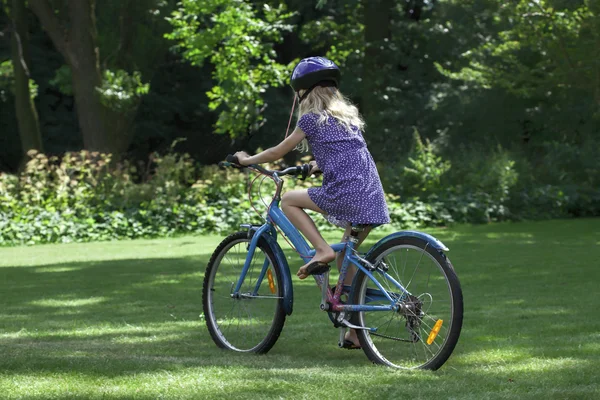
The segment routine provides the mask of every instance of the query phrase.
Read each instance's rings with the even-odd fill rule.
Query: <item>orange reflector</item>
[[[274,280],[273,277],[271,270],[272,269],[268,269],[267,274],[268,282],[271,293],[274,294],[276,293]]]
[[[443,323],[443,320],[439,319],[435,324],[433,328],[430,333],[426,342],[429,345],[431,345],[439,333]]]

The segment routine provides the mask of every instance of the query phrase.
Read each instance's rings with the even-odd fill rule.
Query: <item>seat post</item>
[[[364,231],[364,227],[361,225],[355,225],[353,224],[351,229],[350,240],[351,241],[356,244],[359,240],[358,236],[360,232]]]

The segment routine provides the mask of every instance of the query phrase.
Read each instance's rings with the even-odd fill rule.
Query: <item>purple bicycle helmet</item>
[[[296,66],[293,71],[291,79],[291,85],[295,92],[302,90],[307,90],[300,99],[301,102],[310,92],[315,86],[333,86],[337,87],[341,78],[340,70],[334,62],[324,57],[310,57],[301,60]]]

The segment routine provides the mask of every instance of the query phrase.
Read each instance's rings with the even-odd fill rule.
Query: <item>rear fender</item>
[[[407,238],[405,237],[421,239],[425,241],[431,246],[441,252],[450,251],[441,241],[430,235],[426,233],[415,231],[400,231],[389,235],[383,238],[372,247],[366,255],[367,260],[378,248],[391,240],[398,238]]]

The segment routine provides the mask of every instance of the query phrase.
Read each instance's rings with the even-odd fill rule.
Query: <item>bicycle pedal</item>
[[[306,268],[306,274],[309,275],[320,275],[325,273],[329,271],[331,267],[327,264],[322,262],[311,262]]]

